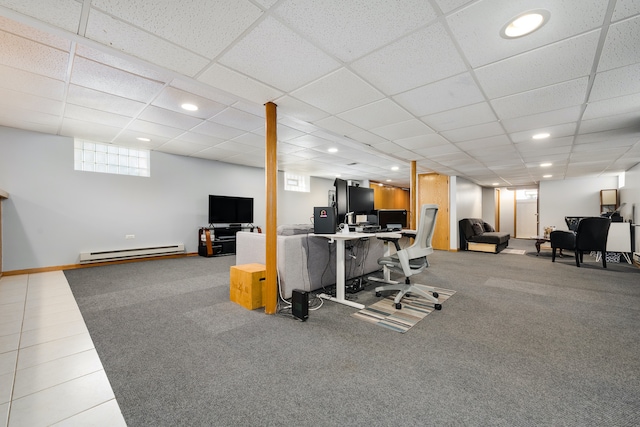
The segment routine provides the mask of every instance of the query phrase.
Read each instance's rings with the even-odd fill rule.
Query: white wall
[[[515,236],[515,191],[512,191],[505,188],[500,188],[500,220],[499,231],[509,233],[513,239]]]
[[[151,152],[151,178],[73,171],[73,140],[69,138],[0,127],[0,186],[11,195],[3,204],[3,271],[66,265],[79,263],[79,252],[151,246],[165,244],[184,243],[188,252],[196,252],[198,228],[207,225],[208,194],[254,197],[254,224],[264,226],[266,215],[264,169],[231,165],[219,162],[155,152]],[[311,193],[284,192],[281,173],[279,177],[278,223],[309,223],[314,206],[326,206],[328,189],[333,188],[333,180],[311,179]],[[134,234],[136,239],[124,239],[127,234]]]
[[[541,230],[548,226],[554,226],[559,230],[568,230],[564,220],[564,216],[600,216],[600,190],[617,188],[618,180],[616,176],[607,177],[577,178],[558,181],[541,181],[539,188],[539,224]]]
[[[482,214],[481,218],[486,222],[496,227],[495,221],[496,215],[496,192],[495,188],[490,188],[482,187]]]
[[[450,243],[451,249],[459,249],[459,231],[458,222],[464,218],[482,218],[482,187],[462,177],[451,177],[456,179],[450,183],[452,187],[451,194],[452,207],[451,214],[451,224]]]
[[[620,212],[625,222],[631,219],[634,224],[640,224],[640,163],[626,172],[625,177],[625,185],[620,190],[620,203],[627,203]],[[640,253],[640,227],[635,227],[635,251]],[[632,217],[632,212],[635,211],[635,218]]]

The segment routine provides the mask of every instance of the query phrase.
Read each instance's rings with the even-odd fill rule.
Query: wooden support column
[[[416,205],[417,205],[417,200],[416,196],[417,192],[416,185],[416,179],[417,173],[416,160],[412,161],[411,160],[410,192],[410,207],[411,211],[410,220],[410,229],[416,230],[417,220],[416,215],[419,210]]]
[[[265,142],[266,152],[265,172],[266,190],[266,222],[265,226],[266,240],[266,271],[263,296],[263,300],[266,314],[275,314],[277,303],[277,185],[277,105],[271,102],[265,103],[266,123],[266,138]]]

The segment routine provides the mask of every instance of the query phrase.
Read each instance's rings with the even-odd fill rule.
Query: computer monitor
[[[335,203],[336,213],[340,223],[343,220],[348,211],[348,203],[347,188],[348,184],[346,180],[336,178],[334,182],[335,189]]]
[[[357,215],[362,214],[367,215],[374,210],[374,190],[370,188],[350,186],[348,188],[348,211]]]
[[[379,209],[378,212],[378,224],[382,229],[391,228],[397,228],[396,225],[399,224],[402,229],[407,227],[407,210],[387,209]],[[389,226],[391,223],[392,227]]]

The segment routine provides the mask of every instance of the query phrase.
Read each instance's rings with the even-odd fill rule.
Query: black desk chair
[[[410,283],[410,277],[420,273],[429,266],[426,256],[434,252],[431,243],[436,221],[438,205],[426,204],[421,207],[420,221],[413,244],[402,250],[396,238],[379,237],[383,240],[393,241],[397,251],[395,254],[378,258],[378,264],[387,268],[391,271],[400,273],[405,276],[404,284],[393,280],[385,281],[386,285],[375,287],[376,296],[380,296],[383,291],[398,291],[394,301],[396,309],[402,309],[401,299],[408,293],[420,295],[433,303],[436,310],[441,310],[441,305],[438,301],[438,294],[432,287]]]
[[[588,251],[596,251],[601,252],[603,268],[606,268],[606,250],[607,240],[611,219],[602,217],[587,217],[580,220],[575,233],[571,231],[562,231],[558,230],[550,233],[550,239],[552,250],[552,262],[555,262],[556,249],[563,249],[575,251],[576,266],[580,268],[580,263],[583,262],[583,252]]]

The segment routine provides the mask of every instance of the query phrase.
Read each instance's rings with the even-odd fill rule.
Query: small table
[[[550,242],[550,238],[542,236],[537,236],[536,239],[535,245],[537,252],[536,256],[538,256],[540,252],[541,246],[541,244],[548,242]],[[559,257],[563,257],[562,249],[560,249],[559,252]]]

